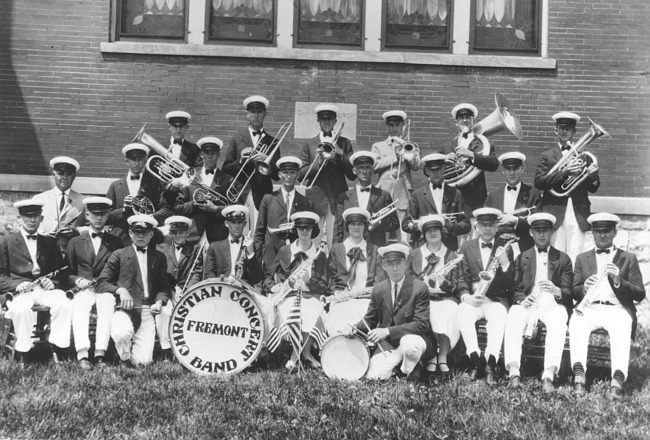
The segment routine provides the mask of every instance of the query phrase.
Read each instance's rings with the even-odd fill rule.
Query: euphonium
[[[480,280],[475,284],[473,296],[478,300],[482,300],[484,299],[491,284],[494,279],[497,270],[500,265],[499,258],[503,252],[506,252],[508,248],[520,238],[516,237],[506,242],[500,249],[498,249],[495,253],[491,262],[487,269],[479,273]]]
[[[333,135],[331,142],[323,142],[318,145],[316,151],[322,160],[318,170],[313,178],[309,178],[309,174],[317,160],[312,161],[300,185],[305,191],[311,189],[320,174],[329,161],[336,156],[336,144],[346,123],[343,121]],[[307,180],[311,180],[309,186],[306,186]]]
[[[595,123],[588,117],[590,124],[589,129],[571,148],[568,153],[557,162],[551,169],[548,174],[552,174],[558,171],[562,171],[576,164],[581,165],[581,172],[571,175],[559,185],[548,191],[555,197],[566,197],[578,186],[587,179],[589,166],[593,164],[598,168],[598,162],[596,157],[592,154],[583,150],[597,139],[601,137],[611,138],[611,135],[600,126]]]

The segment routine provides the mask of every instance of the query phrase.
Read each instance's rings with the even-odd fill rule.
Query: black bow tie
[[[175,245],[176,252],[177,251],[181,251],[183,249],[184,245]]]
[[[540,253],[548,253],[548,248],[537,248],[537,252]]]
[[[469,135],[469,132],[465,132],[467,133],[463,133],[462,136],[464,139],[467,139]]]
[[[137,252],[142,252],[144,255],[146,252],[146,248],[141,248],[137,247],[136,250],[137,248]]]
[[[323,137],[332,137],[332,132],[330,131],[328,132],[323,132]]]
[[[133,174],[130,176],[130,180],[138,180],[140,179],[140,175],[138,174]]]
[[[265,132],[263,131],[265,130],[261,129],[257,131],[254,131],[252,132],[253,136],[260,136]]]
[[[438,184],[438,185],[431,184],[431,186],[433,190],[440,189],[442,188],[442,184]]]
[[[364,188],[362,187],[361,187],[358,189],[362,192],[370,192],[370,188],[372,187],[369,186]]]
[[[610,249],[596,249],[596,254],[600,254],[603,253],[608,254],[610,253]]]
[[[570,150],[571,148],[572,147],[568,144],[564,145],[561,146],[561,151]]]
[[[25,236],[28,238],[26,239],[36,240],[37,238],[37,234],[32,234],[34,235],[29,235]]]
[[[487,243],[481,242],[481,248],[488,248],[492,249],[493,247],[493,243]]]
[[[361,248],[357,247],[354,247],[348,251],[347,256],[349,257],[351,262],[355,261],[366,261],[366,259]]]
[[[436,255],[432,253],[426,257],[426,259],[429,265],[434,266],[441,260]]]
[[[104,234],[103,232],[92,232],[91,235],[92,239],[93,238],[99,237],[100,239],[103,238]]]
[[[506,187],[507,191],[515,191],[518,189],[516,188],[518,187],[514,186],[507,185]]]
[[[182,139],[180,140],[174,139],[173,141],[173,145],[174,144],[182,145],[183,141]]]
[[[232,244],[239,244],[240,240],[241,239],[232,239],[230,240]]]
[[[205,172],[206,175],[215,174],[215,169],[209,169],[211,170],[206,169]]]

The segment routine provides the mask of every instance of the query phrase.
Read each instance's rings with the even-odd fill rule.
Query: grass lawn
[[[75,363],[53,364],[34,364],[23,370],[5,359],[0,361],[0,438],[236,438],[241,439],[312,438],[461,439],[482,438],[505,439],[596,438],[650,439],[650,331],[642,330],[632,348],[632,358],[625,400],[619,403],[608,400],[608,383],[595,382],[584,399],[574,399],[570,385],[561,385],[553,396],[542,395],[537,378],[526,378],[522,389],[512,390],[503,379],[494,389],[481,382],[470,382],[462,376],[440,383],[414,385],[401,379],[393,379],[386,383],[359,382],[349,383],[330,380],[320,371],[310,370],[301,376],[277,370],[247,371],[226,379],[199,377],[186,371],[177,363],[157,363],[142,369],[118,367],[82,372]]]

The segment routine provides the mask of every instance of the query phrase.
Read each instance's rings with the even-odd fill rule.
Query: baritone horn
[[[153,204],[150,199],[143,195],[137,195],[129,199],[125,197],[124,204],[125,207],[130,207],[135,214],[140,214],[151,215],[155,212],[155,208]]]
[[[309,175],[316,161],[315,158],[308,168],[306,173],[300,185],[305,191],[311,189],[321,172],[330,160],[334,158],[336,154],[336,144],[345,125],[345,122],[342,122],[338,129],[334,132],[333,137],[331,142],[323,142],[318,145],[316,151],[322,160],[318,170],[308,186],[306,186],[306,183],[309,179]]]
[[[557,162],[549,171],[549,175],[573,166],[577,164],[581,167],[580,172],[569,176],[559,185],[549,191],[554,197],[566,197],[576,188],[586,180],[589,174],[588,169],[593,164],[598,170],[598,162],[596,157],[592,154],[583,150],[596,140],[601,137],[611,138],[611,135],[604,129],[588,117],[590,125],[588,131],[572,146],[568,153]]]
[[[394,180],[399,180],[399,174],[400,174],[403,161],[409,162],[419,155],[419,148],[418,144],[410,141],[410,133],[411,121],[409,118],[402,131],[402,137],[404,140],[396,147],[396,154],[399,156],[396,175],[393,177],[393,164],[391,164],[390,174]]]
[[[499,93],[495,93],[495,97],[496,109],[484,119],[472,127],[471,132],[483,143],[483,149],[474,153],[488,156],[491,151],[491,147],[487,137],[507,129],[513,135],[518,139],[523,139],[523,131],[519,122],[515,115],[509,108],[509,104],[505,97]],[[446,184],[453,187],[460,188],[466,185],[470,182],[483,171],[470,164],[467,158],[456,156],[447,159],[445,163],[444,179]],[[458,140],[459,148],[463,137],[459,136]]]

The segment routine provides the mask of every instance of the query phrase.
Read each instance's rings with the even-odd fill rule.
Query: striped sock
[[[617,386],[621,389],[624,382],[625,378],[625,377],[622,371],[617,369],[614,373],[612,377],[612,386]]]
[[[585,371],[583,365],[579,362],[578,362],[573,365],[573,371],[575,376],[578,377],[578,376],[583,377],[585,376]]]

